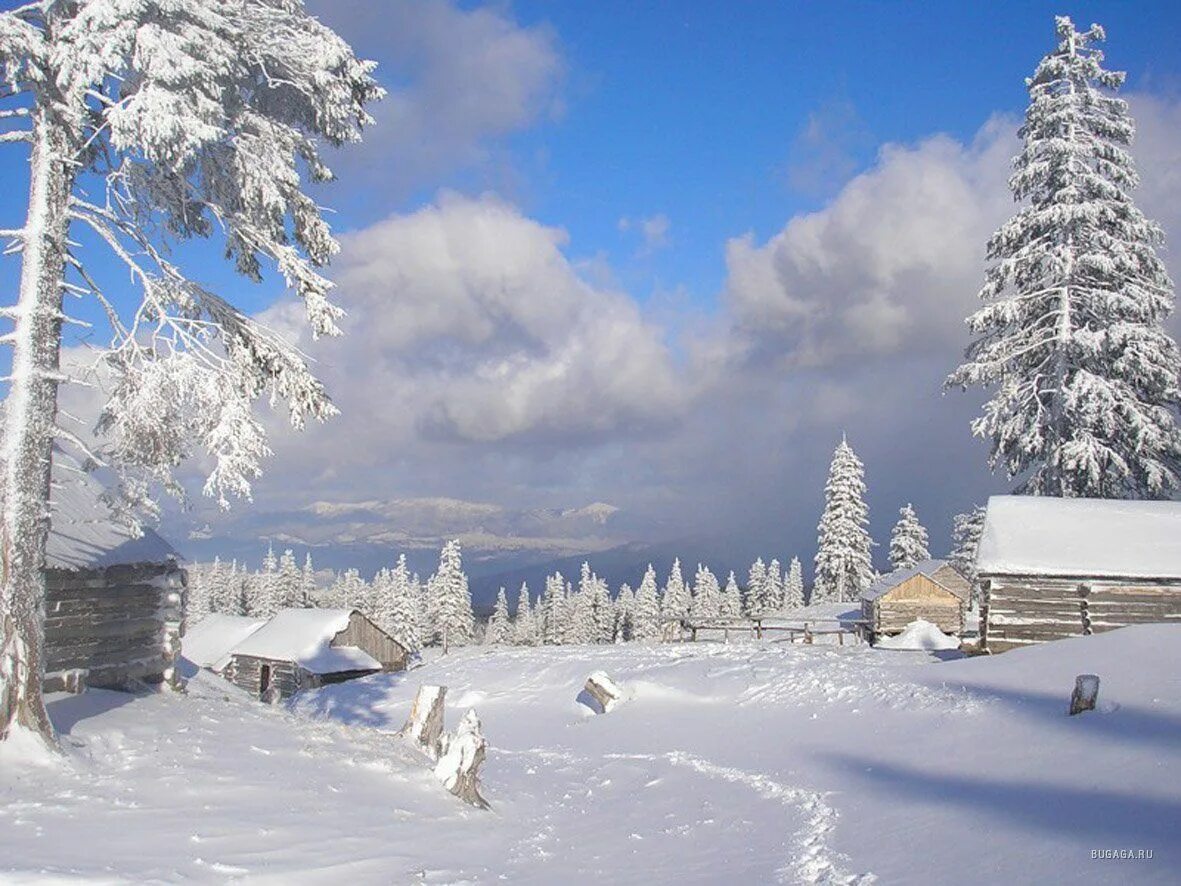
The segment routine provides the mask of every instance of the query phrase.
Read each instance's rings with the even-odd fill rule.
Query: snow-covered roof
[[[143,527],[141,535],[136,535],[132,528],[119,520],[102,498],[105,490],[97,478],[81,469],[81,465],[70,455],[59,450],[53,454],[53,475],[55,483],[51,495],[51,529],[47,545],[47,567],[54,569],[77,570],[104,568],[108,566],[163,562],[178,555],[171,545],[149,527]]]
[[[381,670],[381,664],[358,647],[334,647],[330,645],[333,638],[347,627],[354,609],[284,609],[231,649],[230,654],[293,662],[316,674],[364,670]]]
[[[1181,578],[1181,502],[1112,500],[1015,496],[993,496],[989,500],[976,562],[977,572],[982,575],[1013,574],[1140,578]]]
[[[266,623],[265,619],[215,613],[207,616],[188,628],[182,640],[182,656],[199,667],[208,667],[218,670],[228,659],[229,652]]]
[[[929,559],[920,562],[909,568],[897,570],[881,577],[866,591],[861,596],[862,600],[872,600],[880,597],[897,587],[908,579],[920,574],[934,581],[949,592],[960,598],[965,598],[965,594],[961,588],[955,586],[951,583],[945,583],[936,578],[936,573],[949,565],[948,561],[941,559]]]

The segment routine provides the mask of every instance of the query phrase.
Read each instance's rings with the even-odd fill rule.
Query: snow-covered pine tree
[[[278,585],[278,560],[274,553],[273,546],[269,545],[260,570],[254,574],[250,587],[252,614],[265,618],[269,618],[276,614],[279,608]]]
[[[979,296],[986,304],[967,321],[975,339],[968,347],[965,362],[948,378],[948,386],[980,386],[996,390],[971,429],[991,442],[989,465],[1019,479],[1018,493],[1109,498],[1166,498],[1181,486],[1181,433],[1177,426],[1181,354],[1163,324],[1174,308],[1173,285],[1155,249],[1164,242],[1162,229],[1143,215],[1131,198],[1139,179],[1128,149],[1136,130],[1126,102],[1114,96],[1126,75],[1103,68],[1103,29],[1097,25],[1078,33],[1069,17],[1056,18],[1057,45],[1027,81],[1030,101],[1020,133],[1024,143],[1008,185],[1023,208],[994,234],[988,244],[989,267]]]
[[[766,612],[765,604],[766,596],[767,568],[760,556],[751,566],[748,575],[744,606],[744,610],[747,615],[753,617],[759,617]]]
[[[435,598],[436,633],[445,653],[450,647],[468,645],[473,639],[474,618],[467,576],[462,569],[462,558],[459,541],[453,540],[446,543],[441,552],[439,568],[431,580],[434,586]]]
[[[301,608],[310,608],[316,605],[316,598],[318,594],[318,589],[315,577],[315,572],[311,555],[309,551],[305,556],[305,561],[300,573],[299,588],[299,599],[295,605]]]
[[[584,645],[596,642],[596,630],[593,593],[588,583],[587,589],[575,592],[567,602],[570,615],[568,621],[565,642],[569,644]]]
[[[728,577],[726,585],[722,593],[721,608],[720,614],[723,619],[731,620],[741,618],[743,613],[742,596],[733,571],[731,570]]]
[[[545,589],[542,601],[542,641],[548,645],[557,645],[563,642],[564,630],[564,589],[565,581],[561,573],[557,572],[553,575],[546,577]]]
[[[410,576],[409,587],[409,593],[412,600],[416,631],[410,638],[416,643],[415,649],[420,649],[429,643],[434,634],[434,624],[430,607],[430,591],[417,572]]]
[[[205,580],[208,586],[208,605],[210,613],[229,613],[233,607],[232,595],[229,589],[228,578],[228,566],[222,563],[219,556],[215,556],[214,561],[205,569]]]
[[[620,588],[615,601],[615,624],[612,638],[614,642],[625,642],[632,639],[632,616],[635,604],[635,594],[629,583],[623,583]]]
[[[301,608],[302,603],[301,576],[292,549],[285,549],[279,560],[276,581],[276,595],[278,608]]]
[[[287,402],[294,426],[335,411],[296,348],[194,282],[168,256],[173,241],[221,233],[237,271],[258,280],[263,260],[271,262],[302,299],[315,334],[335,334],[340,311],[326,298],[331,284],[318,272],[337,248],[317,202],[302,192],[303,182],[330,179],[319,145],[358,141],[367,103],[382,94],[365,62],[296,0],[285,2],[203,0],[175,3],[37,0],[0,13],[0,103],[15,102],[0,118],[19,127],[0,134],[0,144],[29,144],[29,194],[24,227],[1,232],[21,260],[18,302],[2,312],[16,327],[4,339],[14,345],[5,419],[3,533],[8,542],[0,601],[0,740],[23,728],[53,744],[55,735],[42,701],[44,567],[47,536],[53,440],[79,449],[89,463],[104,463],[122,473],[124,495],[148,507],[152,481],[179,490],[169,471],[198,445],[213,457],[205,492],[225,504],[229,496],[247,495],[268,448],[250,404],[263,393]],[[109,442],[102,453],[92,453],[80,437],[57,425],[58,387],[74,378],[60,365],[65,291],[92,299],[109,324],[110,348],[101,361],[112,394],[97,427]],[[126,317],[101,291],[76,227],[86,229],[125,269],[142,299]]]
[[[188,625],[194,625],[209,615],[211,611],[213,585],[211,580],[212,572],[212,564],[202,564],[188,570],[188,584],[185,617]]]
[[[506,645],[514,632],[514,625],[509,616],[506,591],[502,585],[498,591],[494,609],[489,619],[485,633],[484,640],[484,645]],[[526,617],[528,617],[528,606],[526,605]],[[521,613],[518,609],[518,620]]]
[[[419,632],[419,615],[420,595],[419,590],[413,587],[406,563],[405,554],[400,554],[395,566],[388,574],[388,633],[413,652],[421,647]]]
[[[782,611],[784,595],[784,578],[781,565],[777,558],[773,558],[767,567],[765,587],[766,612],[774,612]]]
[[[690,591],[684,582],[679,557],[674,562],[664,589],[662,603],[661,618],[666,621],[684,619],[688,617],[691,605]]]
[[[515,645],[526,646],[540,645],[541,637],[539,628],[537,607],[532,604],[527,583],[523,582],[519,590],[511,640]]]
[[[381,568],[375,574],[369,588],[369,602],[372,609],[371,619],[384,631],[392,634],[393,611],[394,605],[394,593],[392,572],[387,568]]]
[[[930,558],[927,530],[919,521],[912,506],[909,502],[899,510],[900,516],[891,533],[889,556],[891,568],[895,570],[908,569],[920,562]]]
[[[864,500],[865,487],[863,466],[844,436],[834,453],[825,490],[825,509],[818,527],[818,549],[815,559],[815,578],[812,602],[854,602],[872,582],[871,539],[866,528],[868,521],[868,508]]]
[[[976,506],[971,511],[955,516],[953,526],[953,548],[950,558],[955,568],[971,583],[971,605],[975,606],[979,598],[979,584],[975,567],[976,556],[983,530],[986,511],[984,506]]]
[[[784,584],[784,600],[783,607],[784,611],[790,611],[804,606],[804,586],[802,572],[802,565],[798,557],[793,557],[790,563],[789,568]]]
[[[253,577],[244,565],[239,571],[236,559],[232,566],[228,585],[232,596],[232,608],[229,614],[244,616],[257,616],[252,607],[252,587]]]
[[[611,597],[608,582],[593,575],[591,604],[593,613],[594,635],[594,643],[608,643],[613,640],[616,614],[614,602]]]
[[[716,620],[721,615],[721,591],[716,577],[705,565],[699,564],[695,575],[691,608],[691,616],[695,622]]]
[[[660,638],[660,622],[661,616],[656,574],[653,566],[649,564],[637,591],[632,617],[632,631],[634,639],[641,641],[652,641]]]

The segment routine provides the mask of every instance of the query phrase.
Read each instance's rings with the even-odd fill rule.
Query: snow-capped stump
[[[414,700],[409,717],[399,734],[412,740],[418,745],[433,759],[438,759],[443,752],[441,746],[444,722],[444,702],[447,688],[443,686],[423,685],[418,691]]]
[[[582,691],[579,695],[578,701],[600,714],[609,712],[624,696],[622,688],[610,677],[604,672],[598,671],[593,673],[587,678]]]
[[[1071,696],[1069,714],[1072,716],[1085,711],[1094,710],[1096,706],[1100,682],[1099,676],[1091,674],[1084,674],[1076,676],[1076,684]]]
[[[479,792],[479,770],[486,757],[487,742],[482,732],[482,725],[474,709],[470,709],[461,721],[454,734],[443,736],[440,757],[434,769],[435,774],[448,790],[463,801],[482,809],[491,808]]]

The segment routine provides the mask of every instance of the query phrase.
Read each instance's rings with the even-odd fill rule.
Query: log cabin
[[[970,583],[945,560],[928,559],[908,569],[897,570],[878,579],[861,597],[862,613],[872,637],[901,633],[913,620],[924,619],[946,633],[958,635],[963,632],[970,593]]]
[[[176,551],[150,527],[137,530],[117,517],[107,504],[106,489],[71,456],[55,450],[53,465],[54,484],[51,496],[51,528],[46,551],[45,652],[44,691],[80,690],[85,686],[128,690],[143,684],[174,683],[184,627],[186,576]]]
[[[1016,496],[990,497],[975,565],[981,586],[981,649],[994,653],[1044,641],[1092,634],[1128,625],[1155,622],[1181,622],[1181,502],[1136,501]]]
[[[406,669],[409,651],[359,611],[348,609],[287,609],[281,611],[231,649],[225,659],[214,664],[214,668],[232,683],[266,701],[284,699],[301,690],[349,680],[375,673]]]

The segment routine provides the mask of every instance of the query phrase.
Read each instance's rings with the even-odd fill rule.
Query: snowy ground
[[[4,881],[334,883],[564,883],[865,882],[1176,882],[1181,849],[1181,626],[1147,626],[985,658],[942,662],[925,653],[777,644],[466,650],[414,670],[330,687],[300,699],[292,712],[260,706],[208,674],[193,680],[189,696],[130,696],[101,692],[55,700],[52,710],[69,752],[56,766],[27,768],[0,757],[0,868]],[[474,705],[491,743],[483,788],[493,811],[467,809],[445,793],[414,755],[386,733],[400,727],[416,688],[426,681],[448,685],[448,728]],[[584,677],[599,668],[623,682],[634,697],[607,715],[595,717],[574,701]],[[1069,719],[1064,712],[1076,673],[1101,674],[1100,711]],[[1153,850],[1152,860],[1092,860],[1092,850]]]

